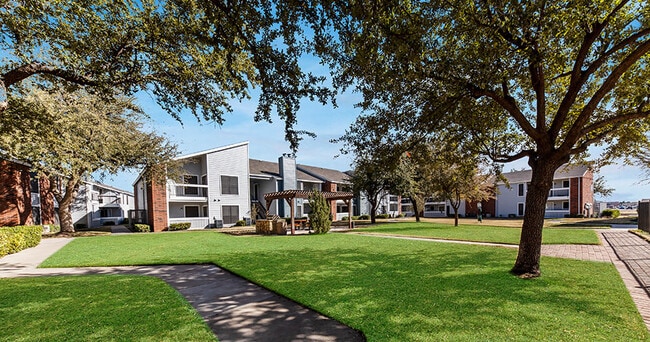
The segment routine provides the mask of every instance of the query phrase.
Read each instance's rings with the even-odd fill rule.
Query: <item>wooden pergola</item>
[[[290,207],[291,216],[291,234],[295,235],[295,216],[294,207],[296,198],[308,199],[312,191],[298,190],[287,190],[278,192],[268,193],[264,195],[267,211],[267,218],[269,215],[268,211],[274,199],[285,199],[288,203]],[[352,229],[352,205],[351,201],[354,196],[354,194],[350,192],[320,192],[329,203],[332,201],[341,200],[348,206],[349,214],[348,218],[349,228]]]

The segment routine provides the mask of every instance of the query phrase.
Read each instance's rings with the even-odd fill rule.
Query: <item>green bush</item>
[[[397,218],[401,218],[405,217],[405,214],[401,213],[396,216]]]
[[[246,221],[244,220],[239,220],[233,225],[236,226],[246,226]]]
[[[191,227],[191,223],[189,222],[183,222],[181,223],[174,223],[170,224],[168,230],[171,231],[182,230],[186,230],[190,228]]]
[[[40,243],[43,230],[43,226],[18,226],[14,227],[0,227],[0,257],[10,254],[16,253],[27,248],[34,247]]]
[[[377,213],[376,218],[381,219],[386,219],[390,217],[389,214],[378,214]]]
[[[349,217],[347,216],[342,217],[340,220],[343,221],[348,221],[349,219]]]
[[[134,224],[132,230],[132,231],[137,232],[151,232],[151,229],[149,225],[147,224]]]
[[[605,217],[616,218],[620,216],[620,211],[617,209],[606,209],[601,212],[601,217]]]
[[[309,218],[311,226],[316,234],[322,234],[327,233],[330,229],[331,225],[330,212],[330,206],[323,196],[321,192],[313,191],[309,196],[309,200],[312,211],[309,214]]]
[[[357,218],[360,220],[369,220],[370,218],[370,216],[366,214],[362,215],[361,215]]]

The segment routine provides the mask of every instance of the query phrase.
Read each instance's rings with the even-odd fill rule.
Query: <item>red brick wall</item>
[[[587,173],[582,177],[570,179],[570,215],[576,215],[585,214],[584,209],[584,203],[593,203],[594,199],[593,192],[593,174],[591,171],[587,171]]]
[[[593,205],[594,201],[593,190],[593,173],[589,170],[581,179],[581,188],[580,186],[582,196],[581,197],[582,199],[581,208],[584,212],[584,203],[592,203],[592,208],[589,214],[593,214]]]
[[[168,211],[167,201],[166,186],[157,182],[150,181],[147,187],[147,200],[148,208],[147,212],[149,225],[150,224],[153,232],[157,232],[165,230],[168,228],[167,209]]]
[[[486,214],[490,214],[491,217],[495,217],[496,209],[496,203],[495,199],[490,199],[486,201],[482,201],[482,210],[484,219]],[[466,215],[476,216],[478,211],[477,206],[478,202],[472,201],[466,201],[466,209],[465,211]]]
[[[31,211],[32,211],[31,203],[30,182],[29,167],[5,160],[0,160],[0,226],[6,226],[27,225],[32,223]]]

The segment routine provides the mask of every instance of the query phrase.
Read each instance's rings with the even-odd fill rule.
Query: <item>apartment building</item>
[[[249,142],[243,142],[178,157],[183,163],[180,179],[168,179],[165,184],[157,184],[146,180],[141,176],[134,182],[135,207],[148,224],[152,225],[154,231],[162,231],[172,223],[189,222],[192,228],[226,227],[234,225],[238,220],[249,220],[266,217],[266,213],[283,217],[290,217],[290,205],[285,201],[274,201],[268,209],[264,200],[264,194],[287,190],[343,191],[348,188],[347,174],[336,170],[298,164],[292,155],[283,155],[275,162],[249,159]],[[332,217],[338,219],[349,215],[347,206],[341,201],[332,201],[331,206]],[[308,200],[298,198],[294,207],[294,217],[305,217],[310,211]]]
[[[122,223],[127,216],[129,211],[134,208],[134,197],[133,193],[98,183],[92,182],[83,182],[72,205],[71,212],[75,228],[96,228],[103,225],[118,224]]]

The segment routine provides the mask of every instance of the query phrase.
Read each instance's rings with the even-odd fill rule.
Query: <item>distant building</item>
[[[593,173],[587,166],[563,166],[555,172],[552,189],[550,190],[546,205],[545,218],[557,218],[582,215],[592,215],[594,199],[593,190]],[[522,217],[525,212],[525,200],[532,174],[532,170],[525,170],[506,173],[503,174],[510,184],[510,189],[502,182],[497,184],[498,190],[495,201],[494,216],[499,217]],[[587,213],[586,207],[590,208]]]
[[[102,184],[93,182],[84,182],[80,187],[71,209],[73,222],[76,228],[95,228],[109,224],[121,224],[127,216],[129,211],[134,208],[135,201],[133,193],[122,190]]]

